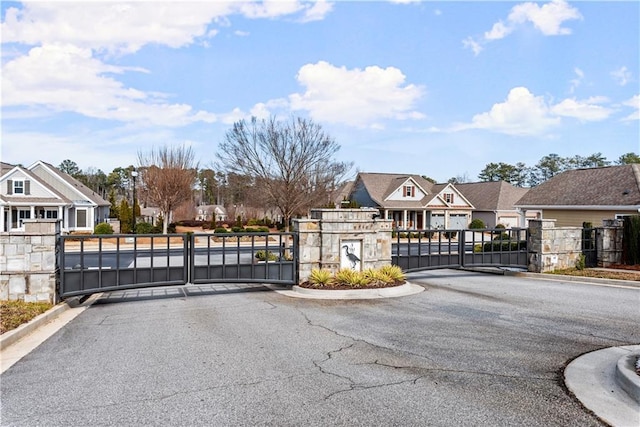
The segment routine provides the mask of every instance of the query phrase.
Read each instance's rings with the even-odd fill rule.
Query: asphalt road
[[[411,281],[426,286],[426,292],[402,298],[351,301],[295,299],[258,287],[245,287],[256,292],[233,292],[233,287],[211,285],[152,289],[109,294],[0,376],[2,399],[2,425],[92,426],[163,425],[266,425],[289,426],[368,425],[439,426],[590,426],[603,424],[564,389],[561,370],[569,361],[586,352],[611,346],[640,343],[640,288],[610,287],[445,270],[410,275]]]

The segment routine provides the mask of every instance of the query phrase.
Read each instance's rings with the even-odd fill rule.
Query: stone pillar
[[[356,270],[374,269],[391,264],[392,220],[382,219],[377,209],[316,209],[312,210],[309,219],[297,219],[293,221],[294,230],[298,232],[299,240],[299,281],[302,282],[308,279],[312,269],[327,269],[334,274],[342,268],[350,268]]]
[[[529,254],[529,260],[528,271],[538,273],[548,272],[554,270],[575,267],[582,253],[582,228],[578,227],[567,227],[555,228],[555,220],[551,219],[545,219],[541,220],[529,220],[529,238],[528,242]]]
[[[52,303],[57,303],[56,290],[56,246],[59,233],[59,220],[37,219],[39,220],[24,220],[25,230],[21,232],[0,233],[0,300],[23,300],[27,302],[45,301]]]
[[[599,267],[607,267],[613,264],[618,264],[622,262],[623,240],[623,221],[616,219],[607,219],[603,221],[603,227],[596,229],[596,244],[597,262]]]

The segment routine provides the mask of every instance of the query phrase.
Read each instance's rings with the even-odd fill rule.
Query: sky
[[[201,167],[212,167],[227,132],[238,120],[302,117],[320,125],[341,147],[335,160],[354,162],[354,171],[420,174],[442,183],[455,176],[477,182],[479,172],[491,161],[534,166],[542,157],[552,153],[565,157],[600,153],[612,162],[628,152],[640,153],[640,1],[513,2],[501,1],[394,1],[240,2],[206,1],[1,2],[1,161],[28,166],[39,159],[55,165],[69,158],[82,169],[95,168],[106,171],[137,164],[138,155],[160,147],[191,146]]]

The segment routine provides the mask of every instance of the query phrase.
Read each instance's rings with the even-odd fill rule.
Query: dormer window
[[[411,185],[407,185],[403,186],[403,197],[415,197],[415,186]]]
[[[14,194],[24,194],[24,181],[14,181]]]
[[[445,193],[444,196],[445,201],[448,203],[453,203],[454,201],[454,194],[452,193]]]

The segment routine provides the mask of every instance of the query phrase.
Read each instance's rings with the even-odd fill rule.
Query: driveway
[[[2,397],[2,425],[116,425],[275,425],[279,426],[384,425],[590,426],[603,424],[564,389],[561,372],[567,363],[581,354],[605,347],[640,343],[640,289],[542,280],[447,270],[410,274],[410,280],[427,288],[424,293],[400,298],[351,301],[296,299],[249,285],[240,293],[210,285],[108,294],[0,376]]]

